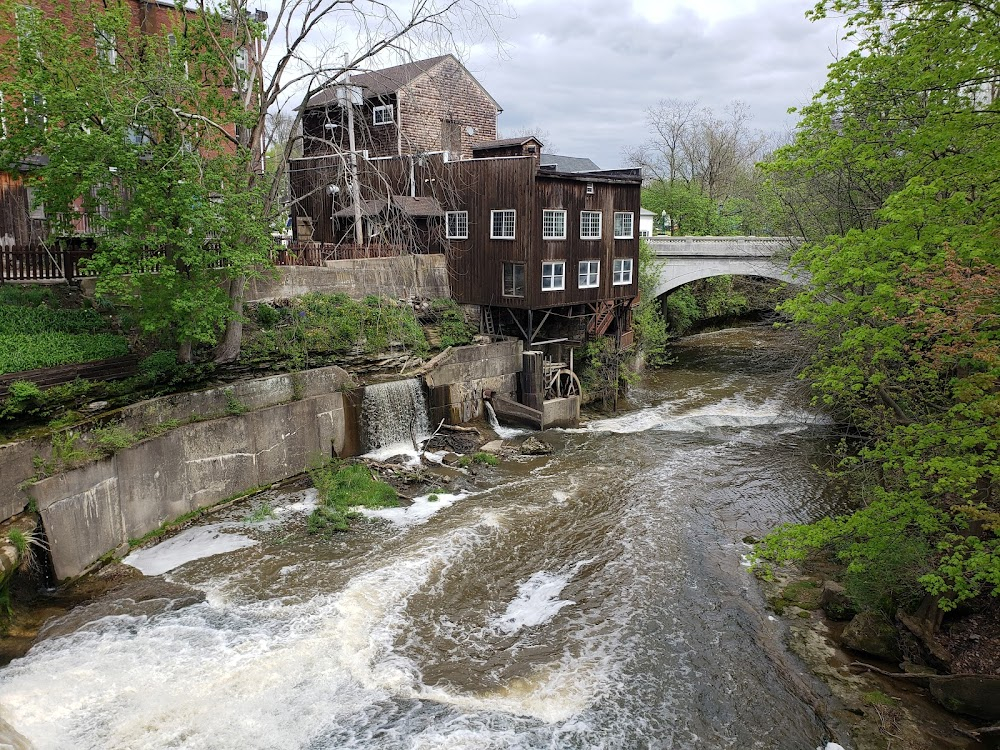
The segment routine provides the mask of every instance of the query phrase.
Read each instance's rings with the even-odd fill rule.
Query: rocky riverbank
[[[936,636],[920,631],[919,619],[902,614],[892,619],[874,613],[856,613],[836,579],[836,566],[814,559],[800,568],[774,569],[772,578],[761,582],[772,609],[788,623],[788,646],[829,689],[836,701],[833,716],[852,734],[853,750],[889,750],[896,747],[914,750],[1000,748],[1000,678],[997,656],[1000,651],[1000,622],[996,618],[996,609],[954,619]]]

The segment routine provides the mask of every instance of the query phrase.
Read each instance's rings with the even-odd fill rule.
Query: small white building
[[[656,214],[649,210],[642,208],[640,212],[639,225],[639,237],[649,237],[653,236],[653,231]]]

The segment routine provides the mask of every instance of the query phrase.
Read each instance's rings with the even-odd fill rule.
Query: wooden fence
[[[96,275],[81,268],[81,261],[90,258],[95,250],[87,240],[73,239],[50,247],[40,245],[28,247],[0,245],[0,282],[24,282],[70,280]],[[310,242],[290,242],[286,244],[276,244],[271,258],[276,266],[322,266],[327,261],[397,257],[406,253],[403,246],[395,244],[369,244],[363,245]],[[223,267],[225,263],[221,260],[215,267]],[[145,268],[150,271],[156,268]]]
[[[138,372],[138,357],[133,354],[123,357],[24,371],[0,375],[0,399],[6,397],[11,383],[15,381],[28,381],[34,383],[43,389],[73,381],[78,378],[99,381],[117,380],[133,376]]]
[[[92,256],[93,248],[87,242],[73,241],[49,247],[40,245],[28,247],[10,246],[0,246],[0,281],[35,281],[68,280],[94,275],[81,269],[81,261]]]

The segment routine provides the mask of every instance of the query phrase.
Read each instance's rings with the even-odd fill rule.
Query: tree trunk
[[[217,364],[227,364],[237,360],[241,351],[242,337],[244,292],[246,283],[246,276],[242,275],[230,281],[230,294],[233,316],[227,323],[226,329],[222,339],[216,347],[213,360]]]
[[[180,343],[178,348],[177,359],[178,363],[183,364],[190,364],[193,360],[193,348],[191,340],[189,339]]]

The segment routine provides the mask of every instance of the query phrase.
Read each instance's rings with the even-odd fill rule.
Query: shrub
[[[484,465],[495,466],[499,465],[500,461],[498,457],[490,453],[484,452],[477,452],[472,456],[472,460],[476,463]]]
[[[178,370],[178,365],[176,352],[172,350],[161,350],[153,353],[141,361],[139,365],[139,372],[152,382],[163,382],[169,380]]]
[[[474,327],[466,323],[464,315],[458,303],[449,298],[441,298],[432,300],[431,309],[440,331],[441,345],[444,348],[451,346],[460,346],[470,343],[476,331]]]
[[[9,386],[8,393],[0,411],[0,417],[9,418],[29,416],[39,413],[44,401],[44,395],[37,384],[27,381],[14,381]]]

